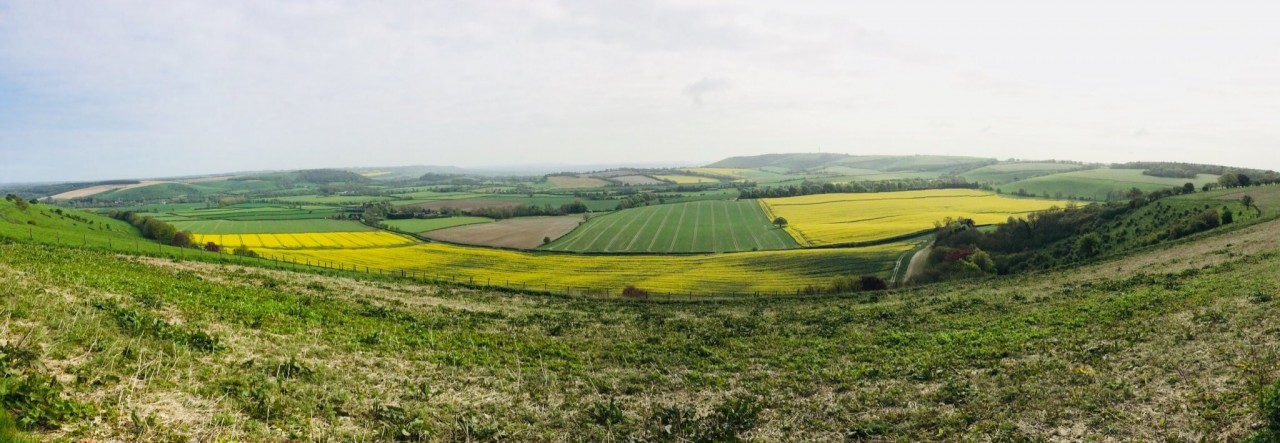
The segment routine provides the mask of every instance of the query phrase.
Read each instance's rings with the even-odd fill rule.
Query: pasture
[[[787,231],[803,246],[823,246],[880,241],[908,236],[933,229],[936,223],[946,218],[971,218],[979,224],[1001,223],[1013,216],[1019,216],[1053,207],[1065,207],[1068,202],[1004,197],[988,192],[964,189],[935,190],[854,194],[823,194],[784,198],[761,199],[760,203],[770,219],[780,215],[788,220]]]
[[[401,245],[416,243],[415,239],[385,231],[354,231],[350,232],[290,233],[262,234],[194,234],[193,238],[196,244],[202,245],[211,242],[220,246],[228,253],[231,249],[243,246],[250,248],[292,249],[301,248],[340,248],[356,250],[360,248]]]
[[[547,245],[544,249],[557,251],[659,253],[719,252],[786,249],[799,247],[785,231],[772,225],[756,203],[751,201],[738,201],[712,200],[651,206],[623,210],[612,214],[595,217],[568,235]]]
[[[1058,199],[1078,199],[1100,201],[1106,201],[1110,192],[1126,192],[1133,188],[1148,192],[1182,186],[1189,182],[1195,184],[1198,188],[1207,183],[1216,183],[1218,176],[1203,174],[1194,179],[1156,177],[1142,174],[1142,170],[1101,168],[1067,172],[1036,177],[1000,185],[995,188],[1005,194],[1013,194],[1023,191],[1027,194],[1035,196],[1045,196]]]
[[[355,221],[323,219],[295,219],[293,220],[250,220],[246,221],[234,220],[171,220],[170,222],[181,231],[189,231],[202,234],[240,234],[263,233],[309,233],[332,232],[371,231],[375,229]]]
[[[1206,198],[1226,202],[1237,202],[1245,195],[1251,196],[1255,201],[1255,206],[1265,214],[1280,214],[1280,185],[1270,185],[1270,186],[1222,189],[1207,192],[1175,197],[1176,198]]]
[[[877,275],[888,280],[896,259],[916,245],[908,243],[898,243],[861,248],[746,252],[726,254],[679,255],[590,255],[531,251],[527,252],[436,243],[409,246],[359,249],[256,249],[262,256],[290,261],[329,261],[349,267],[353,266],[421,273],[425,277],[478,283],[563,291],[566,286],[616,292],[626,285],[633,285],[647,290],[674,294],[787,293],[794,293],[810,284],[827,284],[835,276]]]
[[[420,233],[458,226],[492,222],[492,219],[482,217],[478,217],[456,216],[458,217],[449,217],[426,219],[393,219],[383,220],[381,223],[404,232]]]

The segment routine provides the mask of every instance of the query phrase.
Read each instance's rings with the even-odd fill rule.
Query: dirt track
[[[141,181],[140,183],[123,185],[101,185],[88,187],[62,193],[50,197],[55,200],[64,200],[87,197],[106,192],[116,190],[122,190],[148,186],[163,183],[167,183],[162,181]]]
[[[932,250],[932,245],[923,249],[914,254],[910,261],[906,272],[901,283],[908,283],[913,275],[920,269]]]

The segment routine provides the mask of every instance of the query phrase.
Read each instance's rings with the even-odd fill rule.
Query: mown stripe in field
[[[599,223],[593,227],[600,231],[583,246],[590,248],[606,233],[615,225],[623,219],[616,216],[604,222]],[[604,225],[601,223],[606,223],[607,221],[608,225]]]
[[[642,236],[645,231],[650,228],[654,228],[658,225],[650,223],[656,214],[662,211],[663,207],[648,207],[646,209],[649,214],[641,226],[637,229],[636,229],[634,234],[630,240],[622,249],[630,251],[635,244]]]
[[[624,239],[626,233],[630,232],[630,228],[643,217],[643,215],[630,217],[629,221],[616,233],[611,238],[609,242],[604,246],[603,250],[607,252],[617,252],[612,248],[618,241]],[[638,212],[649,212],[652,216],[652,211],[644,211],[650,209],[647,207],[642,210],[638,210]]]
[[[741,250],[734,227],[737,221],[741,221],[741,218],[736,219],[729,214],[729,207],[735,204],[727,204],[722,206],[723,212],[724,212],[729,234],[729,238],[733,244],[733,250],[736,251]]]
[[[665,226],[671,215],[674,211],[674,205],[665,205],[666,209],[664,213],[664,217],[658,225],[654,227],[654,232],[651,236],[650,243],[646,246],[645,251],[650,252],[654,252],[653,247],[659,238],[661,231],[660,227]]]
[[[687,209],[691,205],[687,204],[681,204],[681,213],[671,236],[671,242],[667,249],[667,252],[673,252],[677,250],[676,248],[677,242],[683,232],[685,227],[684,222]]]

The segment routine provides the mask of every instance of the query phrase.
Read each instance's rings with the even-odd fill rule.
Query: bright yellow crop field
[[[310,248],[360,248],[409,244],[417,242],[412,238],[384,231],[363,231],[357,232],[293,233],[259,234],[193,234],[195,243],[201,245],[212,242],[228,250],[244,245],[250,248],[283,249]]]
[[[525,286],[530,289],[548,289],[563,293],[565,286],[573,286],[575,293],[585,286],[597,291],[607,288],[616,291],[629,284],[651,291],[664,293],[727,294],[777,291],[789,294],[810,284],[826,285],[837,275],[877,275],[887,278],[899,256],[912,249],[913,244],[899,243],[860,248],[771,251],[697,255],[594,255],[523,252],[437,243],[428,243],[408,246],[355,249],[256,249],[264,257],[304,263],[333,262],[347,268],[351,267],[414,272],[421,276],[466,282],[473,277],[478,284]]]
[[[720,181],[708,177],[704,177],[685,175],[654,175],[653,177],[660,180],[669,181],[678,184],[716,183]]]
[[[783,198],[761,199],[761,203],[770,219],[779,216],[786,218],[789,223],[786,229],[801,245],[814,246],[867,242],[894,238],[932,229],[935,223],[947,217],[957,218],[964,217],[973,219],[978,225],[1004,222],[1011,216],[1017,217],[1056,206],[1065,207],[1069,202],[1004,197],[985,191],[961,189],[945,189],[883,193],[845,194],[822,194]]]

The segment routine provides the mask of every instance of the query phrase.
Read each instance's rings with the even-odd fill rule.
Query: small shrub
[[[625,418],[621,406],[615,398],[610,398],[608,402],[598,401],[587,408],[587,416],[596,424],[603,427],[610,428],[622,424]]]
[[[625,297],[630,298],[647,299],[650,294],[648,291],[638,288],[633,285],[627,285],[622,292],[622,296]]]

